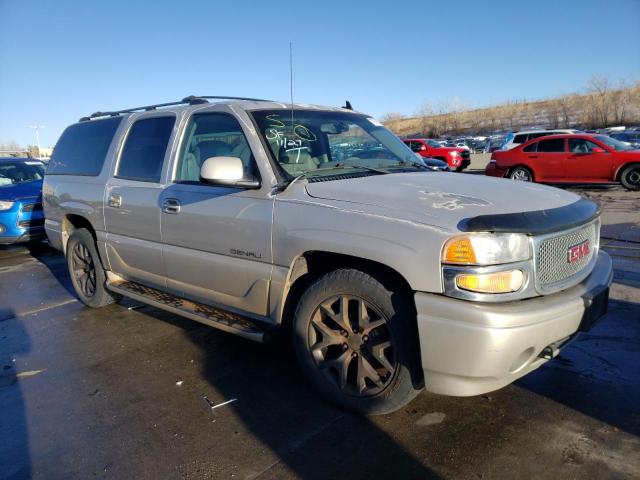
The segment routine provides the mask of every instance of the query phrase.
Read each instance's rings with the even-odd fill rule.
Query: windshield
[[[440,148],[441,146],[441,144],[440,143],[435,141],[436,140],[427,140],[427,142],[431,147]]]
[[[333,174],[330,170],[347,166],[364,169],[421,166],[420,162],[412,151],[397,137],[372,118],[354,113],[298,110],[265,110],[252,112],[259,131],[269,146],[273,157],[287,174],[294,176],[305,174]]]
[[[620,151],[624,151],[633,150],[633,147],[620,141],[605,135],[599,135],[594,138],[596,138],[607,145],[615,150]]]
[[[32,162],[28,161],[24,162],[18,161],[15,162],[11,161],[9,162],[0,162],[0,187],[10,185],[40,180],[44,177],[44,165],[40,162]]]

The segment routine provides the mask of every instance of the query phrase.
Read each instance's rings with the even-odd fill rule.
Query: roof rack
[[[208,99],[225,100],[265,101],[269,101],[269,100],[245,97],[225,96],[198,96],[190,95],[179,101],[150,105],[115,111],[100,112],[100,111],[94,113],[88,116],[80,118],[79,121],[82,122],[101,117],[116,116],[127,113],[131,113],[139,111],[152,111],[162,107],[181,105],[193,105],[209,103]]]

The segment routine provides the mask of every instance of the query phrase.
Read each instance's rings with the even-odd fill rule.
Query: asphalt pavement
[[[640,195],[615,188],[573,190],[600,201],[603,207],[602,247],[613,255],[616,270],[609,312],[589,333],[583,334],[547,365],[502,390],[476,397],[455,398],[423,393],[405,409],[389,415],[368,418],[345,413],[321,401],[306,383],[285,340],[259,345],[129,300],[97,311],[82,306],[73,295],[63,256],[46,248],[8,247],[0,250],[0,478],[82,479],[87,478],[252,478],[267,479],[300,478],[322,479],[421,478],[475,479],[482,478],[640,478]]]

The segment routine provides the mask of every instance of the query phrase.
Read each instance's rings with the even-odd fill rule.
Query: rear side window
[[[538,143],[537,152],[545,152],[549,153],[558,152],[564,152],[564,146],[565,142],[564,138],[558,138],[554,139],[542,140]]]
[[[528,139],[528,135],[526,134],[519,134],[514,137],[512,143],[516,144],[520,144],[525,143]]]
[[[105,160],[106,155],[114,135],[121,121],[121,116],[106,119],[82,122],[68,127],[63,133],[57,143],[47,168],[47,175],[72,175],[95,176],[99,175]]]
[[[540,142],[535,142],[527,146],[522,149],[523,152],[535,152],[538,144]]]
[[[116,177],[147,182],[159,182],[166,150],[176,118],[172,117],[157,117],[140,120],[134,123],[130,130],[123,148],[118,167]]]
[[[535,133],[529,134],[529,140],[535,139],[543,136],[547,136],[555,134],[554,132],[537,132],[539,133]]]

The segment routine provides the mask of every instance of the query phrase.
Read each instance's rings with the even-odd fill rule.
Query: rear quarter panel
[[[64,251],[68,239],[64,229],[64,220],[67,215],[78,215],[88,220],[96,232],[99,248],[103,261],[107,267],[106,255],[101,248],[104,244],[105,231],[104,210],[104,198],[105,186],[113,170],[116,155],[121,146],[128,122],[123,119],[115,133],[108,150],[100,174],[96,176],[70,175],[54,175],[46,174],[43,183],[43,206],[45,217],[45,228],[51,244],[54,248]]]

